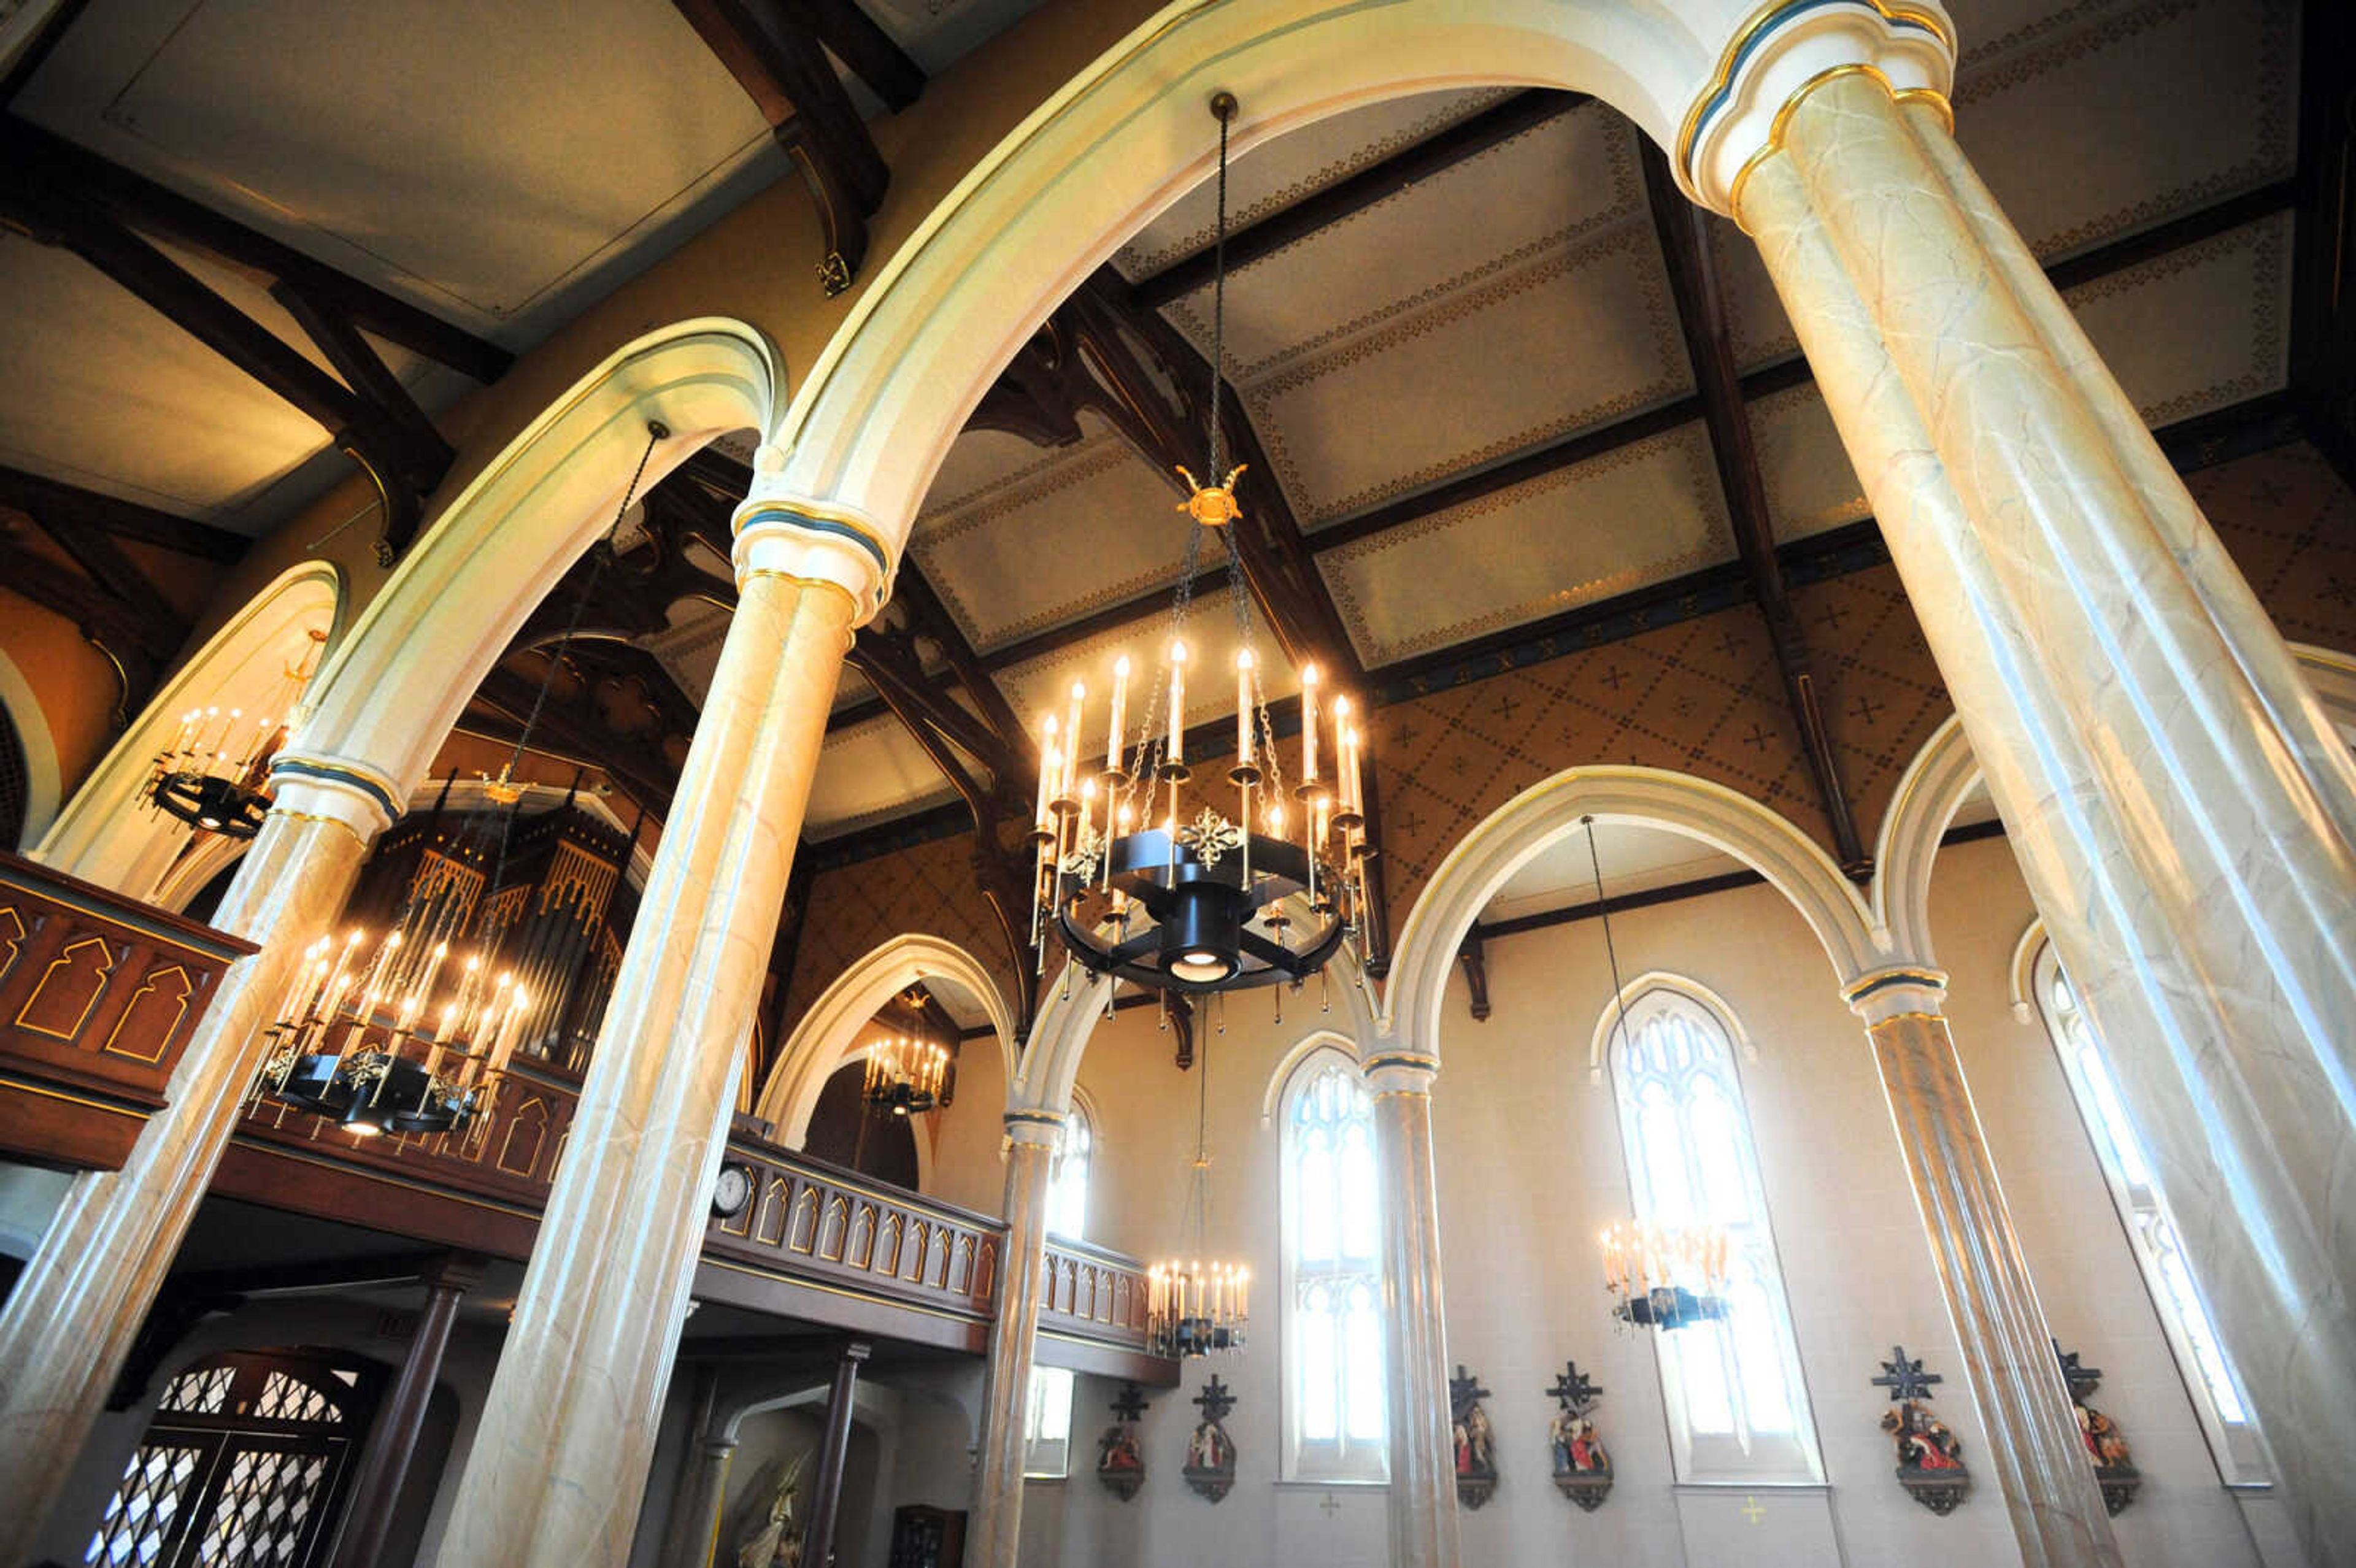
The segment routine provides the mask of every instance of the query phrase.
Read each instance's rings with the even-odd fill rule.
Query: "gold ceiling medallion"
[[[1175,470],[1186,482],[1193,494],[1175,509],[1188,514],[1203,527],[1220,528],[1240,517],[1240,507],[1233,493],[1236,483],[1248,464],[1238,464],[1227,474],[1224,481],[1215,485],[1205,485],[1197,481],[1186,465],[1179,464]]]

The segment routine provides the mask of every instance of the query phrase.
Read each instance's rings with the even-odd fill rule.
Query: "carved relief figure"
[[[1578,1369],[1574,1360],[1546,1392],[1558,1402],[1558,1410],[1549,1425],[1548,1435],[1554,1481],[1558,1488],[1585,1510],[1591,1511],[1601,1504],[1612,1486],[1612,1465],[1590,1415],[1604,1391]]]
[[[1927,1408],[1931,1386],[1944,1381],[1940,1375],[1923,1372],[1922,1360],[1905,1358],[1902,1347],[1894,1347],[1892,1359],[1882,1363],[1882,1374],[1869,1381],[1888,1390],[1894,1407],[1884,1413],[1879,1426],[1893,1441],[1898,1481],[1914,1499],[1937,1515],[1947,1515],[1965,1499],[1969,1488],[1969,1474],[1962,1456],[1962,1442]]]
[[[1498,1477],[1492,1425],[1480,1402],[1491,1393],[1461,1363],[1450,1383],[1457,1488],[1460,1504],[1468,1509],[1478,1509],[1493,1495]]]
[[[2108,1513],[2117,1515],[2135,1499],[2140,1486],[2140,1472],[2134,1464],[2129,1445],[2115,1420],[2088,1403],[2090,1395],[2100,1386],[2101,1369],[2083,1367],[2079,1352],[2061,1352],[2057,1342],[2054,1346],[2072,1400],[2081,1435],[2094,1466]]]
[[[1190,1488],[1215,1503],[1222,1499],[1233,1486],[1236,1457],[1236,1446],[1221,1423],[1236,1403],[1232,1393],[1215,1374],[1194,1403],[1203,1412],[1203,1420],[1194,1428],[1188,1442],[1187,1461],[1183,1473]]]
[[[1138,1384],[1130,1381],[1111,1405],[1117,1422],[1105,1429],[1099,1440],[1097,1473],[1100,1482],[1124,1502],[1134,1497],[1145,1478],[1145,1465],[1137,1424],[1148,1407]]]

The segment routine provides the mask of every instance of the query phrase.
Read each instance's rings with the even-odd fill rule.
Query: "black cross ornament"
[[[1149,1406],[1138,1383],[1131,1381],[1125,1383],[1119,1395],[1111,1403],[1110,1409],[1118,1420],[1126,1423],[1134,1423],[1141,1419]]]
[[[1202,1412],[1205,1422],[1222,1423],[1226,1415],[1231,1413],[1237,1402],[1233,1394],[1215,1374],[1195,1400],[1192,1401]]]
[[[1469,1373],[1465,1366],[1460,1363],[1453,1377],[1449,1380],[1452,1419],[1462,1420],[1473,1403],[1491,1395],[1491,1391],[1481,1386],[1478,1377]]]
[[[1869,1380],[1873,1385],[1890,1388],[1891,1402],[1898,1403],[1921,1400],[1929,1397],[1929,1386],[1944,1381],[1942,1375],[1923,1373],[1922,1359],[1907,1360],[1901,1346],[1893,1346],[1893,1358],[1882,1363],[1883,1375]]]
[[[1558,1402],[1565,1412],[1573,1416],[1584,1416],[1592,1409],[1605,1391],[1587,1374],[1580,1371],[1574,1361],[1567,1361],[1565,1370],[1544,1392]]]
[[[2102,1369],[2083,1367],[2080,1351],[2062,1352],[2056,1339],[2052,1343],[2065,1383],[2073,1401],[2083,1403],[2098,1387],[2104,1374]]]

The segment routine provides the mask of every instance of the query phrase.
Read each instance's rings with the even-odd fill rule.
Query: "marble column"
[[[1054,1159],[1061,1145],[1063,1120],[1050,1112],[1008,1112],[1003,1214],[1008,1230],[1001,1266],[997,1313],[991,1330],[974,1509],[974,1536],[981,1548],[977,1568],[1015,1568],[1019,1551],[1027,1398],[1038,1319],[1043,1301],[1048,1191]]]
[[[332,1560],[335,1568],[376,1568],[406,1478],[463,1296],[481,1281],[486,1260],[472,1253],[451,1253],[428,1275],[426,1300],[409,1343],[391,1396],[376,1418]]]
[[[715,1559],[727,1477],[737,1444],[732,1433],[716,1428],[714,1421],[722,1369],[707,1362],[698,1373],[696,1397],[660,1559],[660,1568],[709,1568]]]
[[[855,622],[873,610],[885,555],[862,529],[779,503],[755,502],[739,510],[735,558],[740,594],[606,1012],[498,1366],[436,1561],[449,1568],[616,1568],[626,1561],[729,1120],[733,1096],[844,654]]]
[[[1753,157],[1737,190],[1738,217],[1757,239],[1860,476],[2050,933],[2110,1057],[2129,1114],[2152,1153],[2189,1258],[2277,1460],[2305,1548],[2316,1563],[2356,1563],[2356,1492],[2344,1458],[2356,1445],[2356,769],[2232,561],[1949,139],[1941,105],[1924,99],[1903,106],[1869,73],[1820,74],[1777,117],[1782,144]]]
[[[1988,1437],[1987,1452],[1973,1463],[1997,1483],[2027,1568],[2116,1568],[2122,1561],[2053,1350],[2051,1337],[2020,1249],[1942,1007],[1945,976],[1929,969],[1899,968],[1867,976],[1847,988],[1844,997],[1864,1022],[1965,1368],[1966,1381]]]
[[[838,1554],[836,1545],[841,1496],[851,1426],[858,1373],[872,1353],[872,1346],[862,1341],[851,1341],[840,1352],[830,1394],[823,1439],[801,1562],[809,1568],[833,1568]]]
[[[267,1014],[292,981],[305,948],[342,911],[369,842],[391,820],[376,794],[358,784],[317,776],[284,781],[212,923],[262,945],[260,953],[231,965],[165,1090],[168,1103],[151,1117],[122,1169],[79,1174],[0,1312],[0,1563],[24,1561],[92,1429],[207,1188],[261,1066]]]
[[[1395,1568],[1455,1568],[1461,1563],[1450,1406],[1430,1100],[1438,1059],[1416,1052],[1387,1051],[1369,1055],[1363,1067],[1373,1097],[1384,1235],[1386,1341],[1390,1453],[1387,1499],[1391,1562]]]

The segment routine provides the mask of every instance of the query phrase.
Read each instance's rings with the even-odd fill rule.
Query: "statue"
[[[1100,1483],[1124,1502],[1133,1498],[1145,1479],[1145,1467],[1137,1424],[1148,1407],[1136,1382],[1128,1382],[1111,1407],[1117,1422],[1107,1427],[1099,1438],[1097,1474]]]
[[[1611,1460],[1590,1415],[1604,1391],[1572,1362],[1546,1392],[1558,1401],[1558,1411],[1548,1427],[1554,1484],[1585,1512],[1600,1507],[1612,1488],[1613,1477]]]
[[[797,1456],[785,1469],[771,1496],[765,1517],[742,1539],[735,1555],[736,1568],[800,1568],[802,1549],[802,1528],[795,1517],[800,1471],[807,1456]]]
[[[1902,1347],[1894,1347],[1892,1359],[1882,1363],[1883,1374],[1869,1381],[1890,1391],[1894,1408],[1885,1412],[1879,1425],[1893,1440],[1898,1480],[1918,1502],[1943,1518],[1962,1503],[1969,1488],[1969,1472],[1963,1460],[1961,1441],[1928,1408],[1929,1387],[1944,1380],[1940,1375],[1924,1373],[1921,1359],[1906,1359]]]
[[[1493,1429],[1480,1402],[1491,1393],[1461,1363],[1450,1381],[1452,1432],[1454,1440],[1456,1484],[1460,1505],[1476,1510],[1493,1496],[1499,1477],[1494,1456]]]
[[[2078,1352],[2062,1352],[2056,1340],[2054,1347],[2071,1398],[2083,1441],[2089,1454],[2108,1514],[2115,1516],[2135,1500],[2140,1487],[2140,1472],[2134,1464],[2128,1444],[2115,1421],[2087,1402],[2104,1376],[2100,1369],[2083,1367]]]

